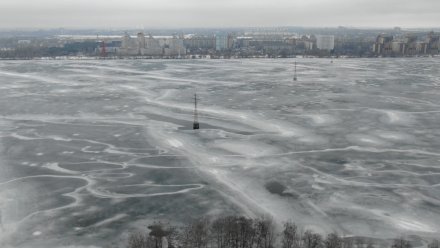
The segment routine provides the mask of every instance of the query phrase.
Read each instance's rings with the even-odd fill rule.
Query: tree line
[[[334,232],[324,236],[318,233],[308,230],[303,231],[292,221],[286,222],[281,232],[277,232],[273,221],[269,218],[260,218],[254,219],[241,216],[227,216],[225,217],[219,217],[213,220],[207,218],[203,218],[191,221],[180,227],[158,223],[148,226],[149,231],[132,233],[128,239],[126,248],[240,248],[379,248],[412,248],[412,243],[402,237],[394,239],[390,244],[376,240],[360,237],[343,237]],[[428,246],[428,248],[439,248],[439,240],[433,240]]]

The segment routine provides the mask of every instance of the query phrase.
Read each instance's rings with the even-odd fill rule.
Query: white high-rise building
[[[329,51],[334,49],[334,36],[332,35],[317,35],[316,37],[317,41],[316,39],[317,44],[317,48],[323,50],[327,50]]]

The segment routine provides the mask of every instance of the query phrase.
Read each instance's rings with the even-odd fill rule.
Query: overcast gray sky
[[[155,1],[151,0],[0,0],[0,28],[15,28],[19,27],[42,28],[64,27],[71,28],[97,27],[102,28],[114,28],[131,27],[135,28],[168,27],[227,27],[250,26],[307,26],[322,27],[343,26],[366,27],[440,27],[440,0],[159,0]]]

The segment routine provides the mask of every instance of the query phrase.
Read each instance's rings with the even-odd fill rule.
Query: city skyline
[[[387,8],[383,8],[383,4],[377,0],[360,0],[356,1],[338,0],[329,2],[324,0],[294,1],[282,0],[271,1],[263,0],[259,1],[241,0],[211,1],[191,0],[183,1],[173,0],[161,2],[133,0],[119,1],[109,1],[99,0],[91,2],[83,0],[73,1],[67,0],[63,1],[43,0],[29,2],[24,0],[3,0],[0,4],[2,11],[0,18],[0,28],[83,28],[87,27],[102,28],[139,28],[218,27],[287,26],[322,27],[348,26],[353,27],[371,27],[384,28],[398,26],[406,28],[434,28],[439,26],[440,20],[438,13],[440,1],[430,0],[415,1],[403,4],[396,0],[387,1]]]

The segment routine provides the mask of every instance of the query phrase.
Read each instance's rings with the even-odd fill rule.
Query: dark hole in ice
[[[282,196],[287,195],[283,192],[286,190],[286,186],[276,181],[271,181],[267,183],[266,182],[265,186],[268,191],[273,194],[277,194]]]

